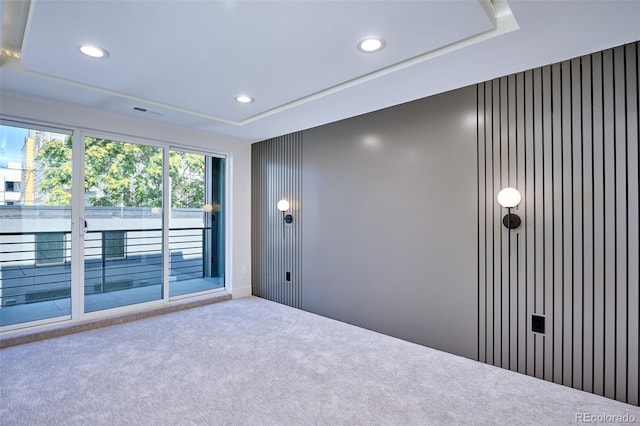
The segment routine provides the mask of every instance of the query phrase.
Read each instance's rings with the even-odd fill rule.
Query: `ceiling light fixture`
[[[2,48],[1,50],[0,48],[0,55],[3,56],[11,57],[17,59],[21,59],[21,53],[12,51],[7,49]]]
[[[77,48],[79,48],[80,52],[84,54],[93,58],[103,59],[108,57],[109,55],[107,51],[99,47],[91,45],[81,45]]]
[[[253,98],[246,95],[238,95],[240,96],[236,96],[235,100],[240,103],[251,103],[255,100]]]
[[[384,48],[386,44],[384,40],[377,38],[373,37],[369,37],[362,40],[358,43],[358,49],[364,52],[375,52],[380,50]]]

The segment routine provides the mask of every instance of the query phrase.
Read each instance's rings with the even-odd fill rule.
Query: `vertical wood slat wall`
[[[477,86],[478,97],[479,289],[478,348],[481,361],[632,404],[638,405],[640,300],[639,197],[638,105],[640,42],[623,46],[483,83]],[[507,210],[496,204],[498,190],[508,186],[517,187],[524,199],[515,211],[522,219],[522,227],[509,233],[500,221]],[[546,334],[538,334],[531,331],[531,314],[545,316]],[[507,252],[510,237],[511,254]]]
[[[254,295],[297,308],[301,308],[301,216],[302,172],[301,168],[302,158],[302,131],[252,144],[252,291]],[[281,199],[288,199],[293,220],[292,224],[284,224],[282,214],[275,205]],[[291,272],[291,280],[286,282],[286,272]]]

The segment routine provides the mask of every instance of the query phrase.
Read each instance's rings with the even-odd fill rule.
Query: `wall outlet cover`
[[[545,334],[545,318],[544,316],[536,315],[532,315],[532,322],[531,320],[532,327],[532,331],[534,332],[541,333]]]

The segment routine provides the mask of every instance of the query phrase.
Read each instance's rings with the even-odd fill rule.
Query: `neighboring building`
[[[0,168],[0,205],[16,205],[21,204],[22,170],[21,163],[16,162],[8,162],[6,168]]]
[[[43,181],[44,177],[44,171],[37,160],[38,154],[47,142],[56,140],[63,141],[68,137],[68,135],[35,130],[32,136],[31,131],[25,139],[22,151],[23,153],[23,161],[22,182],[24,182],[22,189],[22,205],[44,205],[44,199],[39,189],[39,183]]]
[[[24,166],[22,172],[22,205],[34,205],[35,191],[35,141],[33,137],[31,137],[31,130],[29,136],[26,137],[22,151],[23,151],[23,158]]]
[[[39,182],[42,182],[44,177],[44,171],[37,161],[38,154],[47,142],[57,140],[64,141],[67,135],[44,131],[30,130],[24,141],[22,149],[22,157],[21,162],[15,161],[8,161],[6,168],[0,168],[0,205],[40,205],[44,204],[44,200],[39,190]]]

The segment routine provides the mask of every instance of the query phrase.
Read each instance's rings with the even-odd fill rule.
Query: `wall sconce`
[[[520,203],[521,199],[521,195],[517,189],[508,187],[501,190],[498,194],[497,199],[499,204],[504,207],[508,208],[508,214],[504,216],[502,221],[505,227],[507,227],[509,230],[518,228],[521,224],[521,218],[516,214],[511,213],[511,208],[516,207]]]
[[[277,202],[277,209],[281,211],[283,215],[283,219],[284,223],[291,224],[293,220],[293,218],[291,214],[285,214],[286,211],[289,210],[289,203],[287,200],[283,199]]]

